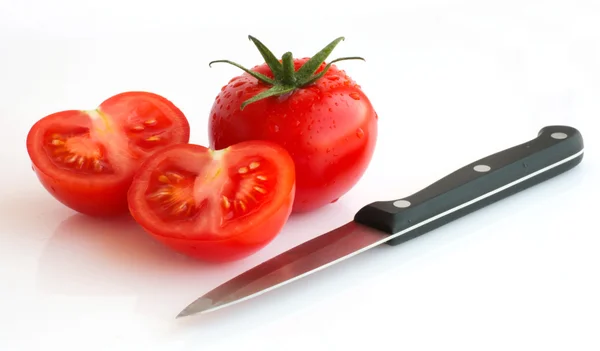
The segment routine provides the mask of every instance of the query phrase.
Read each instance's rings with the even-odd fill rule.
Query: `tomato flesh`
[[[128,195],[131,214],[147,232],[169,247],[188,256],[208,261],[219,262],[235,260],[248,256],[268,244],[281,230],[290,215],[295,193],[295,177],[293,160],[284,149],[273,143],[258,141],[248,141],[217,151],[198,145],[191,144],[170,146],[160,151],[143,163],[135,177]]]
[[[34,170],[43,186],[58,200],[75,211],[93,216],[110,216],[128,212],[127,199],[127,190],[138,167],[148,156],[166,146],[189,142],[189,124],[182,112],[168,100],[156,94],[144,92],[128,92],[116,95],[106,100],[93,110],[67,110],[48,115],[34,124],[27,137],[27,148]]]

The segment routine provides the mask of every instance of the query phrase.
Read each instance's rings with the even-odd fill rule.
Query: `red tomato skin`
[[[257,252],[271,242],[281,230],[287,221],[291,213],[294,199],[295,188],[286,197],[285,201],[270,218],[269,223],[263,226],[256,226],[237,236],[217,241],[209,241],[199,240],[194,242],[187,240],[165,237],[151,232],[146,229],[154,238],[168,247],[186,256],[207,262],[216,263],[224,263],[239,260],[247,257]]]
[[[95,217],[110,217],[128,214],[127,192],[133,178],[136,169],[147,156],[137,153],[126,166],[127,170],[113,177],[107,177],[100,179],[89,178],[62,171],[52,163],[46,155],[43,143],[44,134],[54,123],[67,124],[69,119],[77,120],[88,119],[84,112],[79,110],[66,110],[47,115],[36,122],[29,131],[26,140],[27,151],[32,162],[32,168],[41,184],[56,200],[73,210],[82,214]],[[188,143],[190,133],[189,124],[184,114],[179,108],[166,98],[155,93],[131,91],[117,94],[105,100],[100,104],[98,108],[109,108],[116,111],[119,104],[128,99],[134,99],[141,98],[161,105],[169,111],[180,127],[176,130],[179,135],[173,136],[172,143]]]
[[[343,71],[332,65],[326,74],[311,86],[300,88],[290,95],[264,99],[250,104],[240,111],[240,103],[270,87],[246,73],[232,79],[218,94],[210,112],[209,127],[210,148],[221,149],[233,144],[248,140],[266,140],[275,142],[287,149],[296,164],[297,186],[293,212],[309,212],[336,201],[356,185],[366,170],[374,152],[378,132],[377,115],[369,99],[357,84]],[[251,69],[272,78],[272,73],[265,63]],[[304,58],[294,60],[296,70],[308,59]],[[321,72],[325,63],[316,71]]]
[[[54,198],[64,205],[80,213],[94,217],[111,217],[126,214],[128,210],[127,199],[121,195],[127,192],[130,182],[130,177],[120,182],[111,184],[110,186],[96,187],[90,184],[89,186],[79,186],[74,184],[66,177],[53,177],[46,174],[39,168],[33,165],[34,172],[42,185]]]

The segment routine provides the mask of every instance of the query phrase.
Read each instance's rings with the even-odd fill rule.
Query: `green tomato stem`
[[[294,64],[292,52],[286,52],[282,57],[283,75],[280,82],[286,85],[295,86],[296,81]]]
[[[345,60],[365,60],[361,57],[344,57],[333,60],[327,64],[321,72],[314,74],[325,61],[337,45],[344,40],[344,37],[339,37],[331,42],[308,60],[296,71],[294,65],[294,59],[291,52],[286,52],[282,57],[281,63],[274,55],[262,42],[252,36],[248,36],[249,40],[254,43],[272,73],[274,78],[272,79],[260,73],[248,69],[234,62],[227,60],[218,60],[210,62],[209,66],[217,62],[230,64],[241,69],[263,83],[271,86],[271,88],[256,95],[245,101],[241,104],[240,109],[244,109],[247,105],[266,98],[277,96],[292,92],[297,89],[314,83],[325,75],[333,63]]]

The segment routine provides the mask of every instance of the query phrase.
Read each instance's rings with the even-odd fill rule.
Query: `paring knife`
[[[254,297],[301,278],[381,244],[397,245],[419,236],[465,215],[562,173],[578,165],[582,161],[584,148],[582,135],[577,129],[567,126],[547,126],[540,130],[537,137],[529,141],[468,164],[418,192],[403,198],[387,201],[379,201],[366,205],[357,212],[353,221],[293,248],[241,274],[202,296],[181,311],[177,317],[213,311]]]

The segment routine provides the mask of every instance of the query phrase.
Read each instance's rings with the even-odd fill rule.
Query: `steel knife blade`
[[[191,303],[178,314],[177,318],[190,315],[209,312],[247,300],[287,284],[372,248],[381,244],[397,245],[417,237],[463,216],[553,177],[573,168],[582,161],[584,148],[583,137],[577,129],[569,126],[554,125],[543,127],[534,139],[493,154],[470,163],[421,190],[407,197],[370,203],[361,208],[350,222],[293,248],[252,268],[217,287]]]

